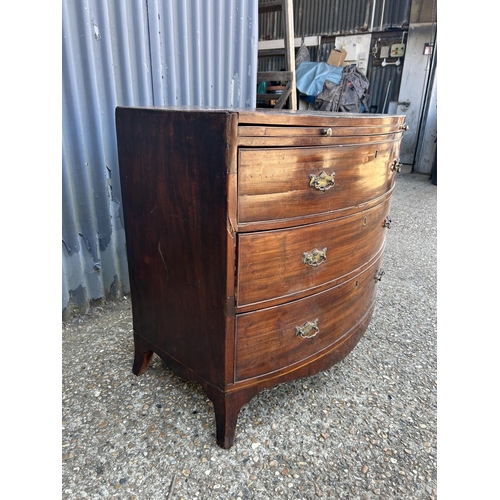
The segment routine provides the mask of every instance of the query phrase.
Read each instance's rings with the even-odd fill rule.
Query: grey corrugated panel
[[[398,99],[400,84],[401,84],[402,66],[389,65],[384,67],[380,66],[373,66],[371,69],[369,95],[369,106],[377,106],[377,113],[387,112],[390,102]],[[385,111],[383,108],[385,100],[386,102]]]
[[[257,0],[128,0],[117,2],[110,0],[83,0],[79,2],[63,0],[62,106],[63,137],[62,184],[62,309],[67,313],[71,305],[84,310],[92,300],[117,296],[129,291],[124,230],[123,226],[114,114],[117,105],[145,105],[202,104],[225,107],[255,107],[257,64]]]
[[[411,4],[411,0],[385,0],[385,6],[382,0],[376,0],[378,1],[375,18],[376,20],[374,29],[380,29],[380,22],[382,18],[382,30],[393,28],[399,28],[408,23],[409,25]],[[383,19],[382,16],[382,7],[383,9]]]
[[[409,22],[411,0],[294,0],[294,22],[295,36],[353,34],[367,32],[373,21],[374,31],[383,30],[399,27]],[[273,12],[259,15],[259,40],[278,39],[283,38],[283,33],[280,12]],[[374,15],[372,15],[374,1],[376,2]]]

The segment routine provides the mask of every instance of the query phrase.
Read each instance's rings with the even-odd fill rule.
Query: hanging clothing
[[[341,78],[338,83],[331,81],[325,79],[321,92],[317,94],[315,101],[316,109],[324,111],[360,113],[368,108],[367,104],[368,96],[367,91],[369,87],[369,82],[365,75],[354,65],[343,67]]]

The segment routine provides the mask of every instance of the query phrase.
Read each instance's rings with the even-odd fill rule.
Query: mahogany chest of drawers
[[[214,405],[218,444],[225,449],[232,446],[239,409],[263,388],[323,371],[344,358],[360,340],[371,318],[389,218],[390,202],[399,161],[400,142],[406,126],[404,116],[286,111],[234,110],[187,107],[165,108],[119,107],[115,110],[123,208],[131,291],[135,352],[133,371],[137,376],[145,371],[154,352],[181,377],[199,382]]]

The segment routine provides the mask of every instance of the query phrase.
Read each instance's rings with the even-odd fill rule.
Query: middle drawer
[[[369,209],[340,219],[293,228],[250,233],[238,234],[237,308],[240,312],[254,308],[275,305],[316,292],[348,279],[366,265],[379,253],[384,243],[390,205],[390,197],[383,202]]]

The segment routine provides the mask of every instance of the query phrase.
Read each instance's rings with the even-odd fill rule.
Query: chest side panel
[[[224,376],[226,329],[227,287],[226,267],[230,246],[227,242],[227,184],[229,171],[227,153],[230,140],[230,113],[167,112],[160,110],[118,108],[116,116],[120,170],[133,315],[134,332],[152,342],[158,349],[212,383],[222,385]]]

